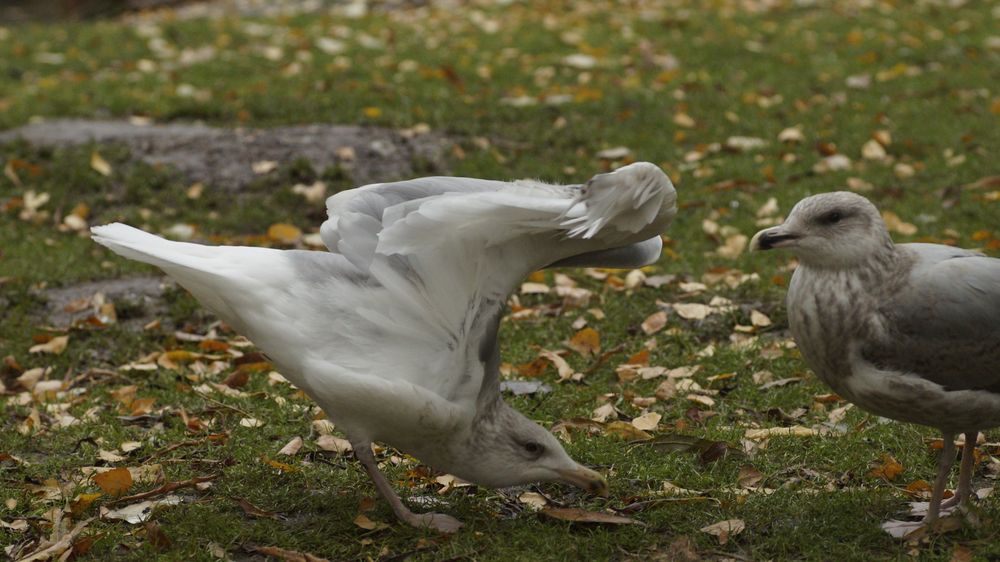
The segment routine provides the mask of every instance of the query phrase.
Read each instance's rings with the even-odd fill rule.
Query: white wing
[[[676,194],[670,181],[656,165],[637,163],[594,178],[582,187],[549,185],[530,181],[508,183],[458,178],[431,178],[370,186],[335,195],[328,202],[330,218],[322,227],[323,238],[332,251],[339,252],[385,290],[378,302],[361,304],[354,309],[363,332],[394,345],[382,351],[364,349],[367,336],[354,338],[361,352],[379,376],[402,377],[451,401],[470,404],[482,393],[487,398],[496,392],[495,336],[503,303],[516,285],[526,274],[554,263],[599,263],[603,259],[618,265],[633,260],[651,261],[660,248],[656,239],[676,213]]]

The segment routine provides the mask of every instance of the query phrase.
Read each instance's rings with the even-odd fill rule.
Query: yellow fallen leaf
[[[299,240],[302,236],[302,231],[296,226],[284,223],[277,223],[269,226],[267,233],[268,238],[274,241],[285,244],[293,244]]]
[[[634,426],[631,422],[617,421],[608,422],[604,429],[605,434],[618,437],[631,441],[639,441],[652,439],[652,435]]]
[[[106,494],[112,496],[119,496],[123,494],[132,486],[133,482],[132,476],[128,468],[117,468],[93,475],[93,482]]]
[[[868,472],[868,476],[875,478],[880,478],[891,482],[904,471],[902,464],[889,454],[883,454],[880,462],[874,465],[872,469]]]
[[[57,355],[61,354],[67,348],[69,338],[68,334],[67,335],[54,337],[45,343],[32,346],[29,350],[29,353],[47,353]]]
[[[601,349],[600,336],[598,332],[592,328],[588,327],[577,332],[566,344],[567,347],[586,357],[590,357],[599,353]]]
[[[93,150],[91,157],[90,164],[92,169],[105,176],[110,176],[113,170],[111,165],[101,156],[99,152]]]

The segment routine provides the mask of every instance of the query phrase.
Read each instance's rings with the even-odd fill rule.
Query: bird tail
[[[226,297],[226,292],[239,285],[240,279],[246,277],[246,270],[240,266],[250,260],[241,260],[233,253],[251,248],[222,247],[172,241],[121,223],[91,227],[93,240],[124,257],[159,267],[192,293],[196,298],[230,324],[240,324],[239,315]]]
[[[207,266],[206,259],[214,258],[216,248],[194,244],[170,241],[136,228],[120,223],[112,223],[107,225],[91,227],[92,239],[96,242],[124,257],[160,267],[166,270],[171,270],[178,267],[203,271]]]

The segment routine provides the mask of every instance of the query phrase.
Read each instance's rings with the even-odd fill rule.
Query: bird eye
[[[525,451],[532,455],[539,455],[543,452],[544,448],[542,445],[536,442],[527,442],[524,446]]]
[[[832,211],[823,215],[821,219],[823,223],[828,224],[834,224],[840,222],[843,218],[843,214],[839,211]]]

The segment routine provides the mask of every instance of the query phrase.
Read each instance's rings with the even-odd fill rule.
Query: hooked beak
[[[609,490],[607,482],[603,476],[595,471],[579,465],[575,469],[563,470],[558,470],[560,481],[580,488],[592,494],[608,498]]]
[[[798,239],[799,235],[784,231],[782,226],[778,226],[760,231],[751,239],[749,247],[751,252],[762,251],[793,245],[794,241]]]

